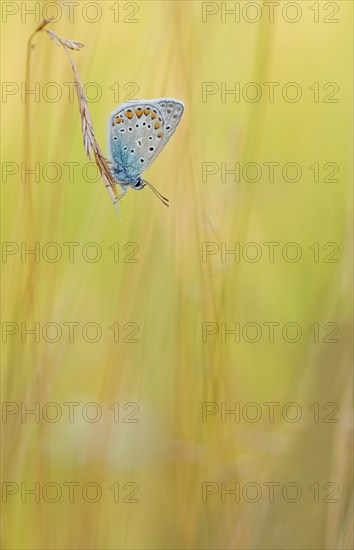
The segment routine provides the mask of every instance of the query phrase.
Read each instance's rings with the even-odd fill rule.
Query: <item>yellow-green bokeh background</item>
[[[64,174],[58,183],[13,176],[2,184],[2,241],[28,244],[58,242],[98,243],[104,252],[99,263],[87,263],[78,252],[73,264],[64,258],[56,263],[25,261],[15,254],[2,264],[2,320],[8,323],[95,322],[103,327],[103,339],[92,345],[78,336],[72,344],[64,337],[57,343],[26,341],[15,335],[2,345],[2,400],[19,403],[99,402],[104,414],[96,425],[76,418],[75,423],[21,422],[17,414],[2,424],[2,478],[15,483],[98,482],[103,486],[103,498],[97,503],[58,501],[22,502],[18,493],[3,504],[3,548],[89,549],[242,548],[337,549],[351,547],[351,375],[350,362],[351,324],[350,286],[352,35],[352,2],[339,0],[338,24],[324,24],[324,2],[319,2],[322,22],[314,23],[310,2],[300,1],[304,17],[293,25],[276,16],[276,23],[220,22],[220,15],[202,23],[202,1],[139,1],[138,23],[123,23],[127,2],[120,2],[121,22],[113,23],[112,2],[100,2],[103,17],[95,24],[83,20],[81,1],[72,23],[62,2],[63,17],[50,27],[62,37],[85,43],[82,52],[72,52],[82,81],[99,83],[103,98],[89,105],[99,143],[106,150],[106,122],[115,104],[110,86],[119,81],[123,102],[126,82],[138,83],[137,98],[176,97],[186,102],[185,114],[175,136],[145,176],[172,202],[166,210],[147,189],[139,193],[129,192],[120,205],[122,220],[117,217],[102,182],[86,183],[80,172],[86,163],[76,102],[69,103],[64,89],[62,100],[54,103],[29,97],[30,129],[26,136],[24,122],[25,106],[18,93],[2,102],[2,162],[81,163],[72,182]],[[293,345],[278,337],[274,343],[221,343],[217,336],[202,344],[201,322],[252,322],[298,322],[304,329],[303,339]],[[264,497],[257,503],[222,503],[216,496],[203,504],[200,488],[205,481],[236,483],[275,481],[300,483],[304,497],[293,505],[279,498],[272,505]],[[303,406],[304,418],[294,425],[277,417],[276,422],[220,422],[220,416],[201,423],[201,402],[296,402]],[[277,176],[274,183],[219,182],[218,177],[202,182],[202,163],[269,162],[299,162],[305,176],[294,185]],[[304,251],[302,261],[220,262],[220,255],[203,264],[200,252],[204,241],[225,242],[230,249],[237,242],[298,242]],[[202,83],[269,82],[299,82],[304,92],[299,103],[287,103],[277,94],[275,103],[221,102],[219,93],[202,102]],[[2,23],[2,81],[22,84],[25,78],[26,42],[36,25],[33,17],[16,15]],[[34,38],[30,83],[70,82],[73,76],[65,53],[42,32]],[[113,423],[108,408],[113,402],[139,402],[139,424]],[[109,485],[133,481],[140,485],[138,504],[113,503]],[[114,343],[109,328],[114,322],[139,324],[139,344]],[[335,162],[340,166],[339,183],[314,183],[308,165]],[[308,487],[315,482],[339,484],[338,503],[314,503]],[[308,249],[314,242],[339,244],[338,263],[315,263]],[[339,404],[338,423],[314,423],[308,406],[333,402]],[[310,324],[338,323],[340,342],[314,344]],[[337,82],[339,103],[314,103],[310,85]],[[138,243],[138,263],[112,262],[111,244]]]

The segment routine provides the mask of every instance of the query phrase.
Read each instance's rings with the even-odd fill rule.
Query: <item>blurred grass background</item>
[[[202,23],[202,2],[138,1],[137,23],[123,23],[125,3],[120,1],[121,23],[114,23],[111,2],[101,2],[102,19],[92,24],[81,18],[82,1],[71,23],[65,3],[59,2],[63,15],[51,28],[62,37],[85,43],[85,49],[73,54],[82,82],[97,82],[102,89],[102,99],[89,105],[98,141],[105,152],[108,114],[127,97],[123,85],[134,81],[139,89],[134,98],[175,97],[185,101],[185,114],[175,136],[145,176],[171,201],[172,208],[165,210],[150,192],[129,193],[120,204],[122,222],[118,219],[102,182],[87,183],[80,173],[85,159],[76,100],[70,104],[65,86],[61,100],[54,103],[29,97],[30,115],[29,143],[24,128],[24,104],[17,93],[2,104],[2,162],[81,163],[72,183],[64,174],[58,183],[15,176],[2,185],[2,240],[28,244],[55,242],[97,242],[104,250],[101,261],[90,264],[78,257],[75,262],[20,261],[17,254],[2,265],[2,321],[34,323],[97,322],[105,329],[101,341],[91,345],[79,337],[70,345],[64,336],[57,344],[15,336],[2,346],[2,400],[28,403],[98,402],[106,412],[112,402],[137,401],[140,407],[138,424],[113,423],[108,413],[95,425],[80,420],[21,424],[17,415],[2,424],[2,477],[7,481],[45,484],[49,481],[99,482],[104,486],[131,481],[140,484],[139,504],[114,503],[107,488],[99,502],[35,502],[13,495],[3,507],[3,548],[33,548],[219,548],[351,548],[351,332],[350,284],[351,276],[351,142],[352,2],[340,2],[339,24],[313,23],[307,2],[301,2],[305,15],[298,24],[288,24],[278,16],[275,23],[220,23],[220,15]],[[226,322],[229,326],[235,322],[296,321],[304,327],[334,321],[340,326],[339,344],[313,344],[310,331],[298,342],[221,344],[217,337],[202,344],[201,322]],[[314,423],[309,415],[301,422],[220,423],[217,418],[201,423],[201,402],[299,402],[304,408],[314,403],[338,402],[340,423]],[[235,242],[297,241],[305,251],[314,242],[338,242],[340,263],[314,263],[308,253],[301,262],[220,263],[216,257],[202,264],[201,251],[203,241],[225,242],[231,249]],[[298,162],[307,175],[298,183],[260,181],[256,183],[202,183],[202,162],[252,162]],[[247,483],[268,481],[299,482],[306,496],[298,502],[221,503],[219,498],[201,501],[201,484],[206,481]],[[220,102],[220,93],[202,102],[202,83],[214,81],[232,87],[235,82],[298,82],[305,92],[301,101],[294,104],[283,101],[250,103]],[[36,26],[34,17],[15,15],[2,24],[2,81],[21,84],[25,78],[26,41]],[[35,37],[31,68],[31,83],[72,82],[71,68],[62,50],[42,32]],[[338,504],[313,503],[306,488],[316,482],[336,482],[340,487]],[[336,162],[340,166],[339,183],[314,183],[307,168],[314,163]],[[139,344],[114,343],[108,326],[131,321],[140,325]],[[338,82],[340,103],[314,103],[308,87],[315,83]],[[139,263],[114,263],[109,248],[114,243],[137,242]],[[119,81],[120,99],[115,103],[111,86]]]

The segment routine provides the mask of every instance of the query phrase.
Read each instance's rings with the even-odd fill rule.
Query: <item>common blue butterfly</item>
[[[126,102],[116,108],[112,113],[109,119],[108,138],[108,148],[110,159],[110,170],[113,177],[121,186],[122,192],[116,200],[123,197],[129,187],[136,190],[143,189],[147,184],[167,207],[169,201],[164,197],[148,182],[141,178],[141,174],[150,166],[174,133],[180,121],[184,111],[184,105],[182,101],[171,98],[150,99],[143,99]]]

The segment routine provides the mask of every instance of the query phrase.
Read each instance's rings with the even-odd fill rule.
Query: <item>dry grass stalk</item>
[[[28,44],[29,53],[32,47],[31,42],[36,33],[44,30],[56,44],[62,46],[69,59],[73,72],[79,107],[82,125],[82,131],[85,150],[88,157],[92,160],[92,153],[109,194],[116,210],[119,216],[118,201],[118,194],[116,188],[116,182],[112,176],[108,166],[108,161],[103,154],[96,140],[94,133],[93,125],[83,87],[73,60],[68,50],[80,50],[84,45],[74,41],[63,39],[52,31],[46,28],[50,20],[44,19],[30,37]]]

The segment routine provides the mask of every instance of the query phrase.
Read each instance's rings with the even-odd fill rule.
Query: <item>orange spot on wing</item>
[[[158,122],[155,122],[154,128],[156,129],[160,128],[161,125],[160,122],[156,121]]]
[[[163,136],[163,132],[161,130],[159,133],[158,131],[157,137],[160,138]]]
[[[139,108],[138,107],[135,112],[138,118],[140,118],[143,112],[143,110]]]
[[[149,108],[145,108],[147,109],[144,109],[144,113],[147,117],[149,115],[151,110]]]
[[[133,117],[133,112],[131,110],[127,110],[129,111],[125,111],[127,112],[125,113],[128,119],[132,119]]]
[[[155,115],[157,114],[153,112],[151,115],[151,118],[154,119],[155,119],[157,115]]]

